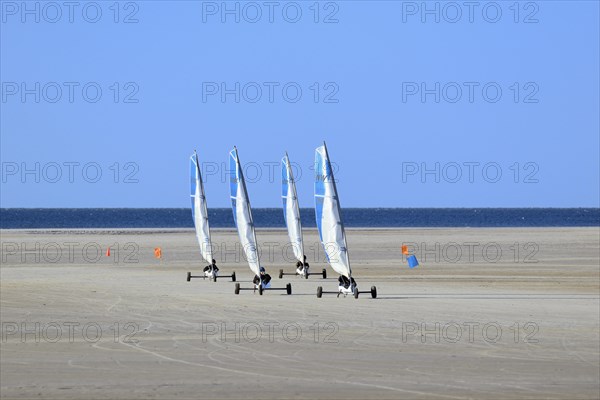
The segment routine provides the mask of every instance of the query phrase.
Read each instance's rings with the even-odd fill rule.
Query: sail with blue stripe
[[[351,277],[351,270],[344,228],[342,220],[340,204],[334,177],[333,171],[325,142],[324,144],[316,149],[315,156],[315,209],[316,221],[319,234],[328,262],[336,272],[349,278]]]
[[[199,244],[202,257],[209,263],[212,263],[213,256],[210,235],[210,230],[208,218],[208,212],[202,177],[197,153],[195,151],[190,160],[190,189],[191,207],[197,240]]]
[[[250,203],[237,150],[235,147],[230,153],[230,196],[232,204],[233,216],[238,232],[240,243],[243,249],[250,268],[257,276],[260,276],[260,262],[254,225],[252,216]]]
[[[289,238],[295,258],[304,264],[304,253],[302,231],[299,204],[294,177],[291,164],[287,152],[282,159],[282,190],[283,212]]]

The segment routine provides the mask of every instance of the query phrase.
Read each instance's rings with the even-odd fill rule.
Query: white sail
[[[324,248],[328,262],[336,272],[349,278],[351,277],[351,271],[344,228],[341,216],[341,208],[339,203],[339,199],[329,156],[325,143],[324,145],[317,148],[315,154],[315,208],[316,220],[320,238]]]
[[[304,263],[304,253],[302,231],[300,216],[299,204],[297,195],[295,182],[288,155],[286,154],[282,160],[282,195],[284,218],[285,218],[289,239],[293,249],[294,255],[298,261]]]
[[[202,257],[211,264],[213,259],[208,216],[207,204],[200,169],[197,153],[195,152],[190,159],[190,174],[192,213],[196,234]]]
[[[250,268],[256,275],[260,276],[260,263],[256,237],[252,216],[250,203],[236,147],[230,153],[230,195],[235,223],[238,231],[240,242],[246,256]]]

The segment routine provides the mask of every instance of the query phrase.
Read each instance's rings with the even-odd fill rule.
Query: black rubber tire
[[[261,295],[262,297],[263,293],[264,289],[263,289],[262,285],[260,286],[259,287],[259,295]]]
[[[231,278],[232,280],[232,282],[236,282],[236,276],[235,272],[232,272]]]
[[[279,279],[282,279],[284,274],[284,273],[283,269],[280,269],[279,272]]]
[[[286,291],[288,295],[291,295],[292,293],[292,288],[291,283],[288,283],[286,286]]]
[[[240,285],[241,284],[237,283],[235,285],[235,294],[238,295],[239,295],[240,291]]]
[[[213,276],[213,281],[216,282],[217,282],[217,276],[215,276],[217,275]]]
[[[303,274],[306,280],[307,278],[308,280],[309,274],[308,272],[304,272],[304,274]]]
[[[187,275],[187,281],[190,282],[191,280],[191,272],[188,272]]]
[[[323,289],[320,285],[317,289],[317,298],[321,298],[322,296]]]
[[[371,289],[371,295],[373,299],[377,298],[377,290],[375,286],[372,286]]]
[[[355,299],[358,299],[359,295],[359,293],[358,288],[355,288],[354,291],[354,295]]]
[[[322,271],[322,273],[323,279],[327,279],[327,270],[324,268]]]

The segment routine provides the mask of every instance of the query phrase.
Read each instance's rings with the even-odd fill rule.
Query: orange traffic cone
[[[108,247],[106,251],[106,255],[107,257],[111,255],[110,251],[110,247]]]
[[[158,247],[154,249],[154,254],[155,258],[156,258],[160,259],[162,256],[162,252],[160,247]]]

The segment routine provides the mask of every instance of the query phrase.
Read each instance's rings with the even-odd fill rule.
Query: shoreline
[[[137,233],[141,234],[180,233],[190,233],[194,234],[196,230],[193,227],[189,228],[14,228],[0,228],[0,234],[21,233],[42,234],[46,233],[51,234],[68,233],[81,234],[124,233],[133,234]],[[489,231],[490,230],[516,230],[520,231],[527,230],[570,230],[574,229],[591,230],[599,230],[600,226],[537,226],[533,227],[511,226],[489,227],[416,227],[413,226],[409,227],[345,227],[345,231],[359,231],[374,232],[381,231],[385,232],[410,230],[411,231],[429,231],[452,230],[460,231],[475,230]],[[288,232],[285,227],[278,228],[268,227],[256,227],[256,232]],[[211,228],[211,232],[220,233],[226,232],[237,233],[236,228]],[[303,232],[317,232],[317,228],[313,227],[302,228]]]

